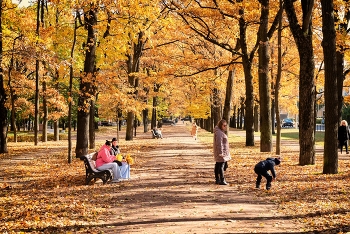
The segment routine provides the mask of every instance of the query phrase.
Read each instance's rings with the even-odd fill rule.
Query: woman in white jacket
[[[223,119],[222,120],[221,119],[215,128],[214,129],[214,133],[213,148],[215,163],[216,161],[214,172],[215,174],[216,184],[225,185],[229,184],[225,181],[224,173],[226,163],[231,159],[229,148],[229,145],[228,138],[225,132],[227,128],[227,121]]]

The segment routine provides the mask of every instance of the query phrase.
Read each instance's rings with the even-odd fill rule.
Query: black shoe
[[[215,183],[216,184],[220,184],[220,180],[216,180]]]
[[[349,154],[349,152],[346,152],[346,154]]]

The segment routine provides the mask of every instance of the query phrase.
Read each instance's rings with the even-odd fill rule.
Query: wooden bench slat
[[[86,185],[90,184],[90,183],[93,178],[95,182],[97,179],[101,179],[103,182],[103,184],[105,184],[110,180],[112,179],[112,170],[108,169],[106,170],[100,171],[95,168],[95,163],[92,159],[91,161],[92,156],[96,153],[92,153],[87,155],[81,157],[81,158],[84,162],[85,167],[86,171],[86,180],[85,178]]]

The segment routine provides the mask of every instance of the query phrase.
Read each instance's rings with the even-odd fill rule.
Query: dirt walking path
[[[148,141],[158,141],[158,147],[148,152],[142,157],[148,159],[147,163],[140,168],[132,168],[132,180],[116,184],[115,199],[115,205],[111,205],[110,211],[113,215],[108,217],[107,224],[103,229],[106,233],[293,233],[300,232],[301,228],[299,224],[277,212],[277,205],[249,194],[242,194],[237,184],[231,184],[227,186],[218,185],[214,184],[213,171],[214,163],[212,157],[212,152],[197,140],[190,136],[188,128],[184,124],[180,123],[175,126],[164,126],[163,131],[164,139],[150,139],[150,133],[140,134],[139,138],[149,138]],[[227,178],[229,183],[231,178]]]

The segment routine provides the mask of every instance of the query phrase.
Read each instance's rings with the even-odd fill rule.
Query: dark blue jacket
[[[267,158],[266,160],[260,161],[260,162],[256,164],[255,168],[259,169],[257,170],[271,171],[271,173],[274,179],[276,177],[276,173],[274,167],[276,165],[275,160],[274,158]]]

